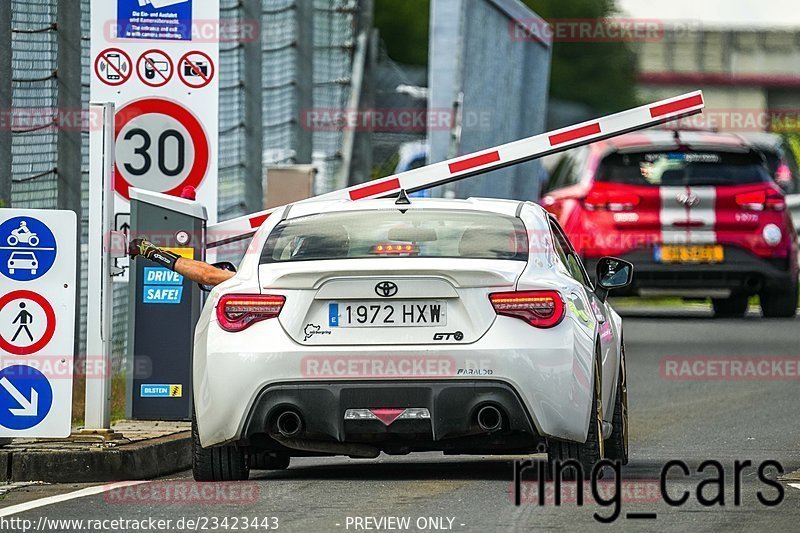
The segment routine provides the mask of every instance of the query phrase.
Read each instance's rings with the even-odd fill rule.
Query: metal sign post
[[[91,116],[102,117],[102,126],[90,131],[89,219],[88,236],[87,340],[85,408],[85,432],[102,432],[110,429],[111,385],[111,321],[112,299],[110,250],[113,222],[114,200],[112,187],[114,159],[114,123],[115,105],[108,103],[91,103],[90,108]]]

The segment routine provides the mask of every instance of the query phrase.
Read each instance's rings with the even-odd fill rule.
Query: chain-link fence
[[[350,95],[353,51],[360,4],[359,0],[221,0],[220,17],[223,27],[229,21],[256,31],[240,33],[240,40],[220,42],[219,220],[232,218],[259,207],[262,201],[252,193],[261,190],[262,164],[283,163],[312,163],[312,157],[321,165],[319,193],[333,188],[332,176],[340,172],[342,131],[315,132],[303,122],[302,113],[311,108],[344,108]],[[79,138],[80,174],[61,176],[58,167],[64,129],[58,127],[58,117],[65,112],[79,114],[88,108],[90,68],[90,0],[11,0],[11,50],[0,50],[0,54],[10,54],[12,60],[4,72],[0,61],[0,80],[10,80],[11,108],[10,156],[0,154],[0,159],[11,159],[10,206],[24,208],[72,208],[81,215],[81,257],[87,256],[88,194],[88,131],[71,131]],[[67,31],[80,45],[80,77],[75,77],[73,90],[82,97],[73,109],[60,109],[59,89],[64,83],[59,46]],[[113,329],[115,368],[123,367],[121,357],[126,352],[128,295],[126,284],[115,284]],[[87,268],[84,260],[80,273],[80,307],[78,354],[85,353]],[[70,206],[63,189],[78,185],[82,196]],[[71,10],[74,17],[59,25],[59,10]],[[253,155],[254,145],[261,148]]]
[[[57,55],[58,49],[56,24],[57,0],[42,0],[34,3],[22,0],[13,0],[11,4],[12,20],[12,107],[16,112],[12,127],[12,205],[34,208],[56,208],[58,196],[56,169],[57,161],[57,134],[53,114],[57,108],[58,86],[56,76]]]

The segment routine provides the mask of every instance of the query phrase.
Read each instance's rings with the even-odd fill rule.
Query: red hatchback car
[[[556,216],[592,273],[595,261],[604,256],[618,256],[634,263],[637,272],[630,293],[645,296],[678,296],[686,298],[711,298],[716,316],[743,316],[750,296],[759,294],[764,317],[793,317],[796,312],[798,300],[797,236],[782,192],[770,176],[763,154],[737,135],[700,132],[656,131],[629,135],[579,148],[565,155],[554,170],[542,204]]]

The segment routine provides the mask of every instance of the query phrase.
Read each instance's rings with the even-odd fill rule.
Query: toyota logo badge
[[[395,296],[398,292],[398,287],[395,283],[387,281],[376,284],[375,290],[376,294],[382,297],[391,297]]]

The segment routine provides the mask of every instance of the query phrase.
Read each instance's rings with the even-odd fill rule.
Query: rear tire
[[[748,307],[749,297],[745,295],[743,296],[733,296],[723,299],[712,298],[712,304],[714,312],[714,316],[718,318],[741,318],[746,314]]]
[[[620,369],[617,386],[612,423],[613,427],[611,435],[605,445],[605,449],[606,457],[612,460],[617,461],[624,465],[628,464],[629,456],[629,452],[627,384],[627,373],[625,361],[624,343],[622,346]]]
[[[555,466],[557,462],[562,464],[569,460],[578,462],[582,468],[581,476],[584,480],[590,478],[594,467],[604,456],[604,441],[602,432],[603,418],[601,394],[602,389],[600,381],[601,377],[599,363],[595,356],[594,371],[594,392],[591,410],[594,416],[590,420],[586,442],[582,443],[554,440],[548,442],[548,465],[551,476],[555,477]],[[561,468],[561,478],[565,480],[574,480],[578,477],[574,467]]]
[[[798,298],[798,283],[796,282],[785,290],[779,291],[763,291],[760,295],[760,302],[763,316],[766,318],[792,318],[797,314]]]
[[[250,454],[250,468],[254,470],[282,470],[288,468],[290,463],[290,457],[285,454],[281,454],[265,452],[258,453]]]
[[[192,416],[192,468],[194,480],[202,482],[219,481],[241,481],[249,479],[249,467],[247,455],[235,445],[226,445],[217,447],[205,448],[201,446],[197,427],[196,416]]]

